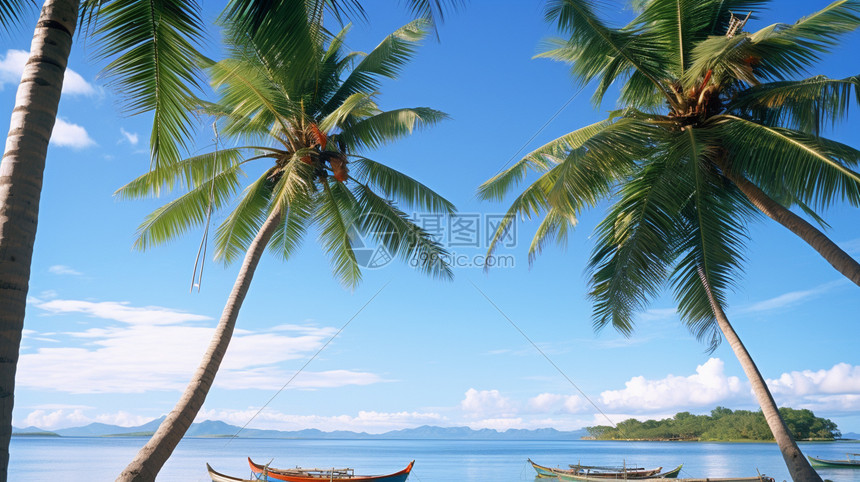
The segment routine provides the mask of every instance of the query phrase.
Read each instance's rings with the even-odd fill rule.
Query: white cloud
[[[7,84],[15,85],[19,84],[24,71],[25,66],[29,56],[29,52],[15,49],[9,49],[4,57],[0,59],[0,91]],[[96,94],[96,89],[79,74],[73,70],[67,68],[64,77],[64,81],[62,89],[62,94],[91,96]]]
[[[665,410],[671,408],[686,408],[691,406],[710,407],[730,399],[748,395],[748,388],[737,377],[724,375],[724,362],[717,358],[711,358],[705,363],[696,367],[696,374],[684,377],[671,375],[659,380],[649,380],[641,376],[634,377],[625,383],[625,388],[621,390],[610,390],[602,392],[600,398],[602,405],[611,410],[622,410],[642,413],[643,412]]]
[[[751,305],[740,309],[741,313],[770,311],[790,307],[827,292],[834,288],[844,284],[843,280],[826,283],[807,290],[795,291],[783,294]]]
[[[516,408],[513,402],[509,398],[502,396],[498,390],[485,390],[479,391],[471,387],[465,394],[465,398],[460,402],[460,408],[470,416],[474,417],[503,416],[508,416],[516,412]]]
[[[81,276],[82,273],[68,266],[64,265],[54,265],[48,268],[49,273],[60,275],[66,275]]]
[[[563,395],[548,393],[542,393],[528,400],[527,406],[533,411],[539,413],[579,413],[585,411],[590,405],[581,397],[577,395]]]
[[[60,334],[80,343],[80,346],[40,347],[34,352],[21,355],[18,371],[18,386],[73,393],[141,393],[149,391],[182,390],[207,348],[214,329],[209,326],[194,326],[210,317],[159,307],[135,307],[123,302],[95,302],[75,300],[46,300],[30,299],[31,306],[56,315],[83,315],[119,322]],[[214,385],[228,389],[279,389],[293,373],[278,366],[282,362],[306,357],[320,348],[333,332],[334,328],[303,326],[295,330],[283,329],[261,333],[244,330],[236,330]],[[387,381],[375,374],[356,370],[340,369],[320,372],[306,372],[296,377],[290,388],[318,389],[351,385],[368,385]],[[28,338],[34,341],[40,333],[31,333]],[[265,359],[260,358],[260,353],[267,353]]]
[[[85,128],[79,125],[70,123],[58,117],[54,126],[51,137],[51,142],[57,146],[66,147],[70,147],[74,149],[82,149],[96,145],[96,142],[90,137]]]
[[[156,325],[175,324],[190,321],[201,321],[210,320],[211,317],[183,312],[167,308],[157,307],[131,307],[128,302],[92,302],[88,301],[56,299],[49,301],[34,300],[37,307],[45,311],[56,314],[82,313],[93,317],[117,321],[135,325]]]
[[[88,425],[92,423],[102,423],[127,427],[138,426],[148,422],[152,419],[132,414],[123,411],[101,414],[91,417],[84,413],[92,407],[75,407],[71,406],[54,409],[48,408],[41,408],[33,411],[20,421],[16,422],[16,426],[25,427],[33,426],[47,430],[51,430]]]
[[[132,133],[127,131],[123,128],[119,128],[125,142],[127,142],[133,146],[137,145],[139,141],[139,135],[136,133]],[[123,140],[119,141],[123,143]]]
[[[815,410],[842,411],[860,411],[860,366],[853,366],[847,363],[839,363],[829,369],[794,371],[782,374],[779,378],[767,380],[768,386],[781,405],[787,405],[797,408],[809,408]]]

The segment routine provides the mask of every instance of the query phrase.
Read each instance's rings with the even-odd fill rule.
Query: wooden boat
[[[354,474],[353,469],[328,469],[310,468],[278,469],[257,464],[248,458],[249,464],[253,473],[262,480],[296,482],[314,482],[347,480],[351,482],[405,482],[413,468],[414,460],[404,469],[398,472],[386,475],[366,476]],[[262,478],[263,471],[267,472],[267,478]]]
[[[215,482],[259,482],[259,480],[266,480],[264,479],[244,479],[230,476],[220,473],[216,471],[207,463],[207,470],[212,481]]]
[[[554,468],[540,465],[528,459],[528,462],[533,466],[539,477],[546,477],[555,478],[561,475],[580,476],[603,480],[610,479],[640,479],[652,477],[660,477],[659,473],[662,467],[658,467],[653,469],[647,469],[639,467],[616,467],[576,465],[571,464],[569,469]],[[681,465],[674,470],[666,473],[670,474],[674,472],[675,476],[680,472]]]
[[[845,460],[832,460],[822,459],[810,456],[807,457],[813,467],[842,468],[860,468],[860,459],[856,458],[860,456],[860,454],[852,453],[848,453]]]
[[[775,482],[773,478],[762,475],[751,477],[717,478],[684,478],[674,479],[678,482]],[[607,480],[604,478],[589,476],[582,476],[561,474],[556,477],[560,481],[580,481],[578,482],[589,481],[598,482]],[[638,482],[665,482],[664,478],[648,478],[634,479]]]
[[[673,479],[677,478],[683,466],[683,464],[681,464],[674,469],[656,475],[655,478],[668,478]]]

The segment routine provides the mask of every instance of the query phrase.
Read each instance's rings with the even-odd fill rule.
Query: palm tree
[[[207,67],[219,99],[214,103],[203,103],[201,110],[216,117],[224,136],[251,144],[221,149],[186,159],[158,173],[150,171],[117,191],[121,198],[146,197],[177,181],[187,192],[149,215],[141,226],[136,246],[143,250],[179,236],[193,226],[206,225],[212,210],[227,207],[239,190],[239,177],[252,161],[269,162],[257,179],[246,187],[230,213],[216,231],[216,258],[229,263],[245,252],[243,264],[208,350],[185,393],[148,443],[118,480],[152,480],[194,419],[204,401],[228,345],[242,303],[261,255],[267,247],[285,260],[294,254],[308,229],[317,227],[322,245],[331,258],[334,275],[346,286],[354,286],[361,280],[360,262],[352,248],[355,234],[368,235],[391,253],[405,259],[425,260],[422,270],[435,277],[450,278],[450,267],[444,262],[446,251],[406,215],[392,199],[412,208],[452,214],[455,208],[440,195],[406,175],[359,154],[447,118],[442,112],[422,107],[382,111],[375,101],[381,78],[394,78],[414,54],[416,43],[426,35],[427,22],[418,19],[388,36],[370,54],[346,53],[343,48],[347,27],[329,40],[311,21],[303,34],[315,41],[312,58],[307,61],[285,56],[275,50],[261,49],[259,43],[233,25],[228,25],[230,57]]]
[[[63,78],[74,34],[80,21],[100,43],[100,57],[111,60],[104,72],[118,92],[123,93],[128,115],[153,112],[153,127],[150,143],[153,169],[178,161],[189,137],[191,120],[189,107],[193,105],[194,93],[201,77],[197,63],[189,60],[200,57],[196,47],[205,30],[200,15],[200,3],[193,0],[45,0],[13,111],[0,173],[0,303],[4,308],[0,314],[0,475],[0,482],[5,479],[11,433],[14,383],[24,318],[47,147],[56,118]],[[339,18],[353,16],[364,18],[364,13],[359,0],[310,0],[306,2],[273,2],[265,0],[229,0],[225,13],[261,39],[268,39],[271,47],[300,56],[304,53],[304,41],[289,34],[308,20],[307,12],[314,12],[320,20],[324,8]],[[404,4],[416,15],[441,21],[446,11],[458,7],[462,0],[409,0]],[[0,0],[0,26],[8,28],[20,21],[32,1],[18,0]]]
[[[730,13],[759,10],[764,0],[654,0],[643,2],[636,18],[622,29],[609,28],[598,18],[590,1],[558,0],[550,3],[546,16],[570,37],[553,41],[541,56],[572,63],[572,74],[583,83],[596,81],[595,102],[599,104],[614,81],[619,80],[621,109],[602,122],[581,128],[541,147],[482,185],[479,192],[484,199],[499,200],[530,175],[539,176],[514,199],[508,214],[543,217],[529,249],[530,262],[551,241],[563,242],[576,224],[579,212],[609,198],[615,203],[598,227],[596,244],[589,265],[595,329],[611,325],[626,335],[632,334],[634,316],[668,283],[674,290],[682,320],[714,349],[724,335],[743,366],[794,480],[819,480],[790,436],[763,379],[724,314],[725,293],[741,270],[746,224],[764,212],[780,221],[792,215],[787,227],[805,236],[811,225],[799,226],[789,208],[795,206],[822,223],[815,210],[843,198],[856,206],[860,200],[860,176],[850,168],[860,162],[860,151],[818,135],[821,123],[844,116],[858,78],[835,80],[820,76],[798,81],[788,79],[811,65],[843,35],[860,25],[858,2],[840,1],[791,25],[775,24],[751,34],[742,31],[745,22]],[[830,243],[818,251],[851,280],[858,264],[818,231],[816,242]],[[501,224],[494,240],[501,239],[508,225]]]

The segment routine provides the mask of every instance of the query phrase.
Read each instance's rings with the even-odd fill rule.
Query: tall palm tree
[[[795,445],[761,376],[724,314],[725,293],[741,270],[747,223],[763,212],[780,220],[793,216],[785,225],[805,238],[811,225],[799,226],[789,208],[795,206],[822,223],[815,210],[841,199],[856,205],[860,202],[860,176],[850,169],[860,161],[860,151],[819,136],[820,123],[844,116],[858,78],[786,80],[808,67],[835,44],[839,36],[860,26],[858,2],[839,1],[791,25],[775,24],[751,34],[742,31],[745,22],[730,13],[757,11],[767,2],[759,0],[653,0],[641,2],[641,11],[627,27],[610,29],[598,17],[591,1],[559,0],[550,2],[547,15],[569,37],[553,41],[542,56],[572,63],[572,74],[583,83],[596,81],[595,102],[599,104],[615,80],[620,81],[620,102],[624,107],[605,120],[577,130],[543,146],[486,182],[478,191],[484,199],[499,200],[530,175],[539,176],[514,199],[509,214],[543,217],[528,252],[531,261],[548,241],[564,241],[576,224],[579,212],[607,199],[615,201],[599,228],[589,267],[595,329],[611,325],[626,335],[632,333],[634,316],[668,283],[674,290],[681,317],[696,335],[714,348],[724,335],[743,366],[794,480],[820,480]],[[830,243],[819,252],[853,281],[857,263],[818,231],[816,242]],[[502,224],[495,237],[500,240],[508,225]]]
[[[359,154],[447,118],[442,112],[422,107],[382,111],[375,101],[382,77],[394,78],[414,54],[416,45],[426,34],[427,22],[418,19],[388,36],[370,54],[346,53],[343,48],[347,27],[329,40],[310,23],[305,35],[314,41],[312,58],[299,60],[265,48],[234,25],[228,26],[230,57],[207,67],[219,101],[203,104],[201,110],[216,117],[224,137],[250,143],[189,158],[163,170],[173,176],[152,172],[145,174],[118,190],[120,198],[146,197],[175,182],[188,191],[149,215],[140,227],[136,247],[146,249],[176,237],[194,226],[205,225],[213,209],[226,208],[238,194],[240,174],[255,160],[267,163],[259,177],[245,188],[216,232],[216,257],[229,263],[245,252],[243,264],[205,356],[180,401],[118,480],[152,480],[194,419],[204,401],[228,345],[242,303],[261,255],[267,247],[285,260],[295,253],[308,229],[317,227],[321,244],[331,258],[334,275],[347,286],[354,286],[361,279],[360,264],[353,249],[354,235],[368,236],[402,259],[426,260],[420,267],[433,277],[451,277],[445,250],[405,214],[394,201],[421,210],[453,214],[454,206],[429,188],[402,173]]]
[[[29,57],[16,100],[0,172],[0,303],[4,308],[0,314],[0,482],[4,481],[8,462],[8,447],[11,435],[14,382],[24,318],[47,147],[56,118],[63,78],[74,34],[81,22],[99,42],[101,57],[110,60],[105,72],[118,92],[123,93],[128,115],[153,112],[153,128],[150,141],[153,168],[179,161],[191,129],[189,110],[201,75],[197,63],[189,60],[199,57],[196,46],[205,31],[200,12],[201,4],[194,0],[45,0],[34,34]],[[268,39],[271,47],[300,56],[306,52],[303,39],[292,36],[293,28],[307,22],[307,11],[315,12],[320,19],[324,8],[339,18],[365,16],[359,0],[309,0],[305,2],[274,2],[267,0],[229,0],[224,12],[261,39]],[[458,7],[463,0],[408,0],[404,5],[418,16],[442,21],[446,11]],[[0,0],[0,26],[8,28],[21,21],[31,0]]]

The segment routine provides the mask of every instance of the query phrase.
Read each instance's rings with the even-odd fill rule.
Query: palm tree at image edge
[[[568,38],[551,40],[541,56],[571,63],[571,72],[580,82],[597,85],[593,100],[598,105],[616,79],[620,81],[620,109],[607,119],[580,129],[544,145],[482,185],[478,193],[483,199],[499,201],[530,176],[538,177],[513,199],[506,219],[542,217],[528,252],[530,263],[548,242],[564,242],[576,225],[579,213],[607,199],[614,201],[606,217],[597,227],[597,241],[588,266],[596,330],[611,325],[629,337],[635,317],[667,284],[673,288],[681,317],[695,334],[713,349],[725,335],[745,371],[794,480],[820,480],[792,439],[761,376],[724,314],[725,294],[740,274],[747,223],[759,217],[759,209],[784,221],[794,205],[822,224],[823,220],[815,211],[843,199],[856,206],[860,197],[860,177],[851,169],[860,159],[856,149],[820,136],[821,124],[846,116],[852,90],[857,94],[858,78],[830,79],[820,76],[798,81],[788,80],[808,68],[860,23],[858,2],[840,1],[791,25],[775,24],[751,34],[732,26],[733,12],[760,11],[766,1],[645,1],[635,19],[623,29],[609,28],[597,17],[593,3],[569,0],[550,2],[546,14]],[[845,254],[842,260],[827,260],[852,280],[857,262]],[[500,225],[489,250],[491,254],[510,223]],[[827,256],[842,252],[832,245],[817,251]]]

